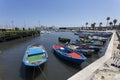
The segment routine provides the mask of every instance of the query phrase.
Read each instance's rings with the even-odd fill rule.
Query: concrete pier
[[[104,65],[104,63],[110,59],[113,53],[114,44],[113,44],[116,38],[114,37],[118,37],[117,36],[115,31],[111,31],[113,32],[113,34],[111,38],[110,42],[104,56],[103,56],[99,59],[94,62],[85,68],[74,75],[67,80],[91,80],[92,77],[95,71]]]

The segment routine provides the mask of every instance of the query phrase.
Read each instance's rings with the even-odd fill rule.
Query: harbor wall
[[[85,67],[85,68],[74,75],[71,77],[67,79],[69,80],[90,80],[93,74],[99,67],[103,66],[105,62],[109,59],[110,59],[111,55],[112,56],[114,44],[113,46],[114,38],[114,36],[117,36],[115,31],[110,31],[114,33],[113,34],[110,41],[105,53],[106,54],[94,62],[89,65],[90,66]]]

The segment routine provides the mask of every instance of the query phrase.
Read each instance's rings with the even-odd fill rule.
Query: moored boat
[[[86,56],[91,56],[94,52],[95,54],[95,50],[94,49],[86,48],[87,49],[82,48],[77,51],[84,52],[82,53]]]
[[[26,51],[24,55],[23,60],[24,65],[29,66],[39,66],[46,62],[48,60],[48,56],[47,52],[43,46],[41,45],[31,45],[33,46],[29,46]]]
[[[53,47],[55,55],[56,54],[63,59],[74,63],[81,64],[84,60],[85,62],[86,58],[82,53],[74,51],[66,47],[58,45],[54,45]]]
[[[60,37],[58,38],[59,42],[65,43],[69,42],[67,43],[70,43],[70,39],[66,38],[62,38]]]
[[[93,54],[94,52],[95,54],[95,50],[93,49],[88,48],[84,48],[79,46],[69,44],[68,46],[67,44],[67,47],[73,50],[82,52],[85,56],[89,56]]]

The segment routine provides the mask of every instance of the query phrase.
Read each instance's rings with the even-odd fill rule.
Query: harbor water
[[[107,46],[108,42],[106,44],[104,50],[103,48],[103,53],[94,54],[91,56],[85,61],[80,65],[74,64],[63,60],[54,54],[53,53],[52,46],[55,44],[61,44],[58,41],[58,37],[70,38],[73,41],[79,38],[77,37],[79,36],[74,35],[74,33],[70,32],[52,32],[48,34],[47,33],[43,34],[37,37],[30,37],[19,39],[14,40],[6,42],[0,43],[0,78],[3,80],[65,80],[72,76],[73,75],[87,66],[104,55],[105,54],[103,54]],[[35,72],[34,69],[31,67],[25,67],[22,61],[25,51],[27,47],[28,46],[32,44],[42,44],[46,49],[48,53],[48,60],[43,66],[42,64],[40,71],[39,68],[35,68]]]

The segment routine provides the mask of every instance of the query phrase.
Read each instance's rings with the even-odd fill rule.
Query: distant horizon
[[[88,26],[95,22],[97,27],[101,21],[103,24],[103,26],[106,26],[106,22],[107,22],[106,18],[109,17],[110,17],[109,23],[111,21],[113,21],[113,19],[117,19],[117,26],[120,22],[119,23],[120,15],[120,0],[82,0],[34,0],[36,1],[30,0],[0,0],[0,26],[12,26],[23,27],[27,27],[42,26],[40,25],[46,26],[67,27],[80,27],[85,26],[85,23],[88,22]]]

